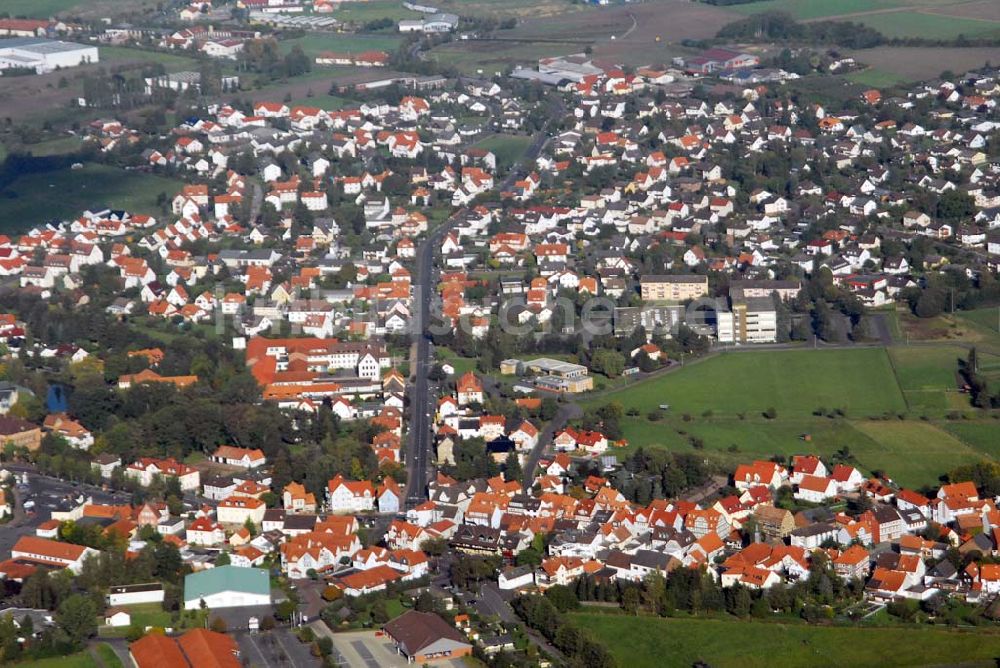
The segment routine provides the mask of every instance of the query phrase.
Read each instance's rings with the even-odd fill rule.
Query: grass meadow
[[[686,667],[702,662],[717,668],[779,668],[809,665],[815,668],[849,666],[897,666],[960,665],[990,666],[1000,653],[1000,634],[982,631],[966,632],[940,629],[831,627],[725,620],[667,619],[593,613],[575,613],[570,616],[579,627],[584,628],[607,646],[620,665],[632,668],[655,668]]]

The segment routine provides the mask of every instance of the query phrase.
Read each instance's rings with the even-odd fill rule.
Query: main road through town
[[[438,276],[435,259],[446,235],[465,214],[465,209],[460,209],[443,223],[433,229],[418,247],[413,282],[415,309],[412,332],[415,337],[416,350],[411,362],[410,414],[406,453],[406,464],[408,471],[406,498],[407,507],[418,505],[427,498],[427,488],[432,461],[431,417],[435,414],[438,386],[429,381],[428,374],[434,364],[433,350],[431,340],[431,309],[435,299]],[[536,133],[518,165],[514,166],[498,188],[499,192],[508,191],[518,177],[533,166],[549,136],[549,126],[562,115],[562,104],[559,113],[553,115],[546,127]]]

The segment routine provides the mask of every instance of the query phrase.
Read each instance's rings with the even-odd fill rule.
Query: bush
[[[768,407],[763,413],[763,417],[769,420],[776,419],[778,414],[776,408],[772,407]]]

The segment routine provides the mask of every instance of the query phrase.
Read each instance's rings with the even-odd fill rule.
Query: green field
[[[301,37],[280,42],[280,47],[283,53],[288,53],[295,45],[300,46],[307,55],[314,57],[320,53],[326,51],[342,53],[356,53],[371,50],[380,50],[390,53],[396,49],[402,41],[402,37],[398,34],[355,34],[315,33]]]
[[[764,1],[727,6],[726,9],[745,14],[755,14],[770,11],[778,11],[787,13],[798,19],[815,19],[836,16],[849,13],[895,8],[904,3],[893,0],[762,0]]]
[[[979,452],[995,459],[1000,457],[1000,420],[990,421],[953,421],[942,425],[946,431],[960,439]]]
[[[531,137],[526,135],[506,135],[498,134],[486,138],[474,144],[475,147],[492,151],[496,155],[498,167],[505,168],[511,166],[519,161],[531,142]]]
[[[877,443],[876,447],[851,446],[852,453],[869,468],[885,471],[889,477],[904,486],[934,485],[940,476],[957,466],[983,460],[982,455],[976,450],[935,425],[926,422],[912,421],[861,421],[853,424],[859,431]]]
[[[359,103],[358,101],[339,96],[322,94],[292,100],[289,104],[292,106],[314,106],[329,111],[353,107],[357,107]]]
[[[969,38],[1000,36],[1000,22],[970,19],[909,11],[887,13],[859,16],[851,19],[875,29],[890,38],[903,38],[910,37],[948,40],[963,35]]]
[[[404,19],[414,19],[421,18],[423,14],[404,8],[399,0],[373,0],[368,2],[341,3],[332,16],[338,20],[344,22],[366,23],[380,19],[387,18],[396,21]]]
[[[198,69],[198,61],[188,56],[135,48],[116,46],[101,46],[100,48],[100,59],[102,63],[115,64],[129,63],[133,62],[138,63],[160,64],[169,72],[173,72]]]
[[[845,76],[846,79],[852,82],[876,88],[885,88],[907,83],[904,77],[892,73],[872,68],[866,70],[850,73]]]
[[[90,164],[79,170],[66,170],[22,176],[0,191],[0,221],[4,221],[4,231],[21,230],[54,219],[65,219],[77,216],[88,208],[106,206],[155,215],[162,215],[156,202],[159,193],[165,193],[170,198],[180,190],[181,183],[175,180],[143,173],[126,171],[102,165]]]
[[[570,616],[577,624],[592,633],[609,648],[621,666],[636,668],[688,667],[700,661],[717,668],[733,667],[744,668],[822,667],[963,665],[994,666],[994,657],[1000,655],[1000,635],[983,631],[965,632],[924,628],[871,628],[829,627],[737,621],[641,618],[590,613],[575,613]]]
[[[480,70],[486,75],[491,75],[495,72],[501,72],[516,65],[528,65],[536,63],[541,58],[568,54],[574,51],[574,45],[570,44],[527,41],[521,42],[511,42],[474,41],[470,40],[446,43],[432,49],[427,55],[443,66],[453,67],[464,73],[476,73]],[[576,46],[577,52],[581,48]]]
[[[594,401],[598,405],[611,400],[619,401],[626,409],[635,408],[644,414],[663,404],[670,404],[672,414],[699,413],[709,409],[720,415],[743,413],[756,416],[771,406],[777,409],[779,417],[808,416],[818,407],[846,409],[851,416],[864,416],[906,410],[905,401],[893,374],[886,351],[881,348],[836,350],[805,350],[726,353],[646,381],[641,381]]]
[[[35,18],[48,18],[58,13],[67,11],[79,5],[84,4],[84,0],[3,0],[0,4],[0,10],[13,16],[23,16]]]
[[[898,381],[910,410],[938,414],[950,410],[960,410],[969,407],[968,396],[958,392],[956,378],[959,359],[964,358],[967,351],[959,347],[946,346],[936,347],[917,346],[913,347],[892,347],[889,352]]]

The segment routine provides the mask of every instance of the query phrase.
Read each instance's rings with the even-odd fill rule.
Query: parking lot
[[[333,634],[324,623],[320,622],[313,625],[314,631],[319,635],[326,635],[333,639],[334,647],[334,657],[337,662],[350,668],[402,668],[408,666],[405,658],[397,654],[392,643],[384,637],[377,637],[375,631],[361,631]]]
[[[248,666],[255,666],[259,668],[268,668],[280,666],[310,667],[319,665],[319,660],[311,655],[309,645],[301,643],[288,629],[280,628],[271,631],[258,633],[241,632],[233,634],[240,648],[241,657]]]
[[[58,507],[63,499],[70,496],[77,498],[81,496],[92,497],[95,503],[120,504],[129,504],[130,494],[124,493],[106,492],[97,487],[80,484],[74,484],[29,472],[27,485],[17,484],[16,495],[21,504],[30,501],[34,501],[34,506],[22,516],[20,512],[15,513],[15,518],[0,531],[0,558],[8,558],[13,546],[21,536],[34,534],[36,528],[51,517],[52,510]]]

